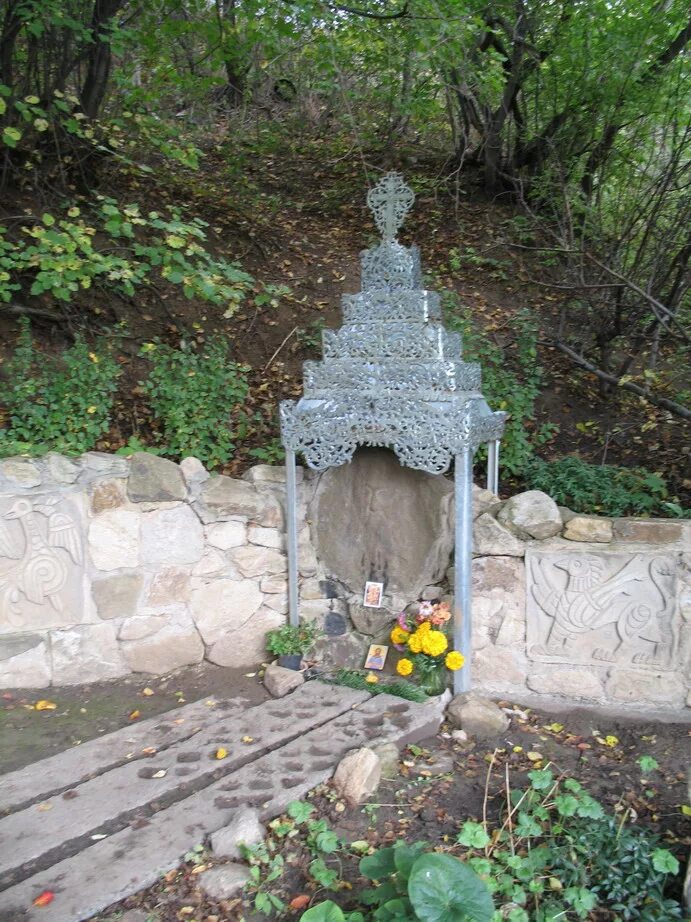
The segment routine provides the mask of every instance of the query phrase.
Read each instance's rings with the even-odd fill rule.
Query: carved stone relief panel
[[[582,551],[528,552],[526,556],[527,578],[527,655],[532,660],[552,663],[633,665],[664,670],[674,670],[679,626],[678,584],[680,554],[610,553],[589,549]]]
[[[84,556],[82,515],[78,499],[55,495],[18,496],[0,497],[0,634],[26,629],[42,629],[73,624],[83,619],[83,590]]]

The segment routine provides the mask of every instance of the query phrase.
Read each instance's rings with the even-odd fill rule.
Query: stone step
[[[96,775],[132,759],[146,758],[143,748],[154,747],[159,751],[175,742],[187,739],[217,720],[219,711],[225,716],[229,709],[242,708],[240,703],[219,700],[212,697],[182,706],[175,710],[142,720],[122,729],[86,742],[26,767],[0,776],[0,815],[4,814],[68,789]]]
[[[300,735],[368,699],[368,693],[342,689],[336,692],[321,684],[307,682],[290,697],[290,703],[271,700],[249,709],[235,709],[210,715],[205,727],[191,738],[177,741],[143,761],[138,759],[105,771],[60,795],[56,795],[0,820],[0,887],[5,887],[35,870],[51,865],[59,852],[61,858],[89,844],[91,835],[111,834],[135,819],[145,817],[156,809],[178,801]],[[215,755],[220,746],[228,751],[227,757],[219,761]]]
[[[357,702],[339,715],[215,781],[202,790],[150,816],[145,822],[137,822],[65,859],[0,893],[0,922],[81,922],[134,892],[153,884],[161,875],[179,865],[182,855],[210,834],[228,823],[239,808],[256,807],[265,822],[283,811],[291,801],[302,798],[311,788],[330,778],[343,753],[377,739],[391,741],[400,746],[426,738],[437,731],[444,710],[440,701],[417,704],[384,695]],[[348,701],[357,693],[314,685],[326,701],[333,693]],[[52,890],[56,897],[47,907],[34,908],[31,901],[44,890]],[[279,703],[291,711],[295,693]]]

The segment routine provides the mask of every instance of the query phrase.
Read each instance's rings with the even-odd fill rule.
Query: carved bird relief
[[[670,622],[674,602],[668,577],[674,577],[665,558],[653,558],[647,566],[640,557],[631,559],[616,573],[608,578],[603,576],[604,566],[601,558],[587,554],[573,554],[551,560],[552,566],[567,572],[566,588],[556,588],[546,560],[533,560],[532,594],[540,607],[553,621],[544,646],[532,647],[537,655],[569,656],[575,638],[614,623],[618,639],[611,649],[597,648],[591,653],[594,660],[610,661],[628,656],[629,662],[651,665],[664,665],[669,662],[673,648],[674,638]],[[640,652],[641,641],[649,647],[649,652]]]
[[[18,560],[15,565],[0,575],[0,613],[9,624],[21,624],[21,596],[30,602],[40,605],[47,600],[58,613],[63,607],[61,593],[67,582],[68,564],[65,555],[59,552],[64,549],[75,564],[82,564],[82,546],[76,524],[69,515],[55,511],[56,497],[36,502],[28,498],[21,498],[15,502],[0,521],[0,557]],[[18,520],[22,530],[23,547],[18,544],[16,533],[4,522]],[[47,521],[47,528],[40,520],[43,516]]]

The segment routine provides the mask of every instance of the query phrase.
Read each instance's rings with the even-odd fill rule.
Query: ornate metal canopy
[[[304,396],[298,401],[282,401],[280,408],[282,439],[286,449],[302,454],[309,466],[318,471],[350,461],[358,445],[390,446],[405,466],[434,473],[446,472],[453,458],[467,448],[474,452],[481,443],[500,440],[506,414],[491,411],[480,392],[481,376],[479,364],[462,361],[462,343],[459,334],[446,331],[442,323],[439,295],[423,288],[418,248],[399,245],[395,236],[414,201],[413,193],[398,173],[388,173],[370,192],[367,199],[383,242],[361,254],[362,292],[343,296],[344,325],[338,330],[323,331],[323,361],[304,363]]]

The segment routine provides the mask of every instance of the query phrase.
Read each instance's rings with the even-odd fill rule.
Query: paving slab
[[[154,883],[164,873],[176,867],[186,851],[229,822],[241,810],[252,806],[265,822],[283,811],[289,802],[304,797],[310,789],[329,778],[343,754],[374,739],[394,742],[399,746],[425,738],[437,732],[444,708],[441,702],[417,704],[382,694],[371,699],[365,693],[314,685],[325,700],[335,691],[347,701],[351,695],[365,695],[337,716],[230,773],[180,801],[95,843],[0,893],[0,922],[82,922],[128,895]],[[46,907],[34,908],[31,901],[47,888],[55,893],[55,899]],[[288,708],[296,693],[274,704]]]
[[[218,719],[219,712],[224,716],[229,709],[247,710],[240,703],[216,699],[212,697],[182,706],[175,710],[143,720],[124,728],[86,742],[26,767],[0,776],[0,815],[64,790],[133,758],[147,758],[142,750],[147,747],[162,749],[174,742],[188,738]]]
[[[331,720],[368,698],[367,692],[338,691],[314,682],[300,687],[290,698],[290,704],[270,700],[252,708],[210,713],[203,728],[192,737],[175,742],[144,760],[136,759],[106,771],[68,790],[0,819],[0,888],[5,887],[36,869],[47,866],[83,847],[84,839],[94,835],[112,834],[130,822],[187,796],[319,725]],[[219,760],[216,755],[222,747],[228,755]]]

